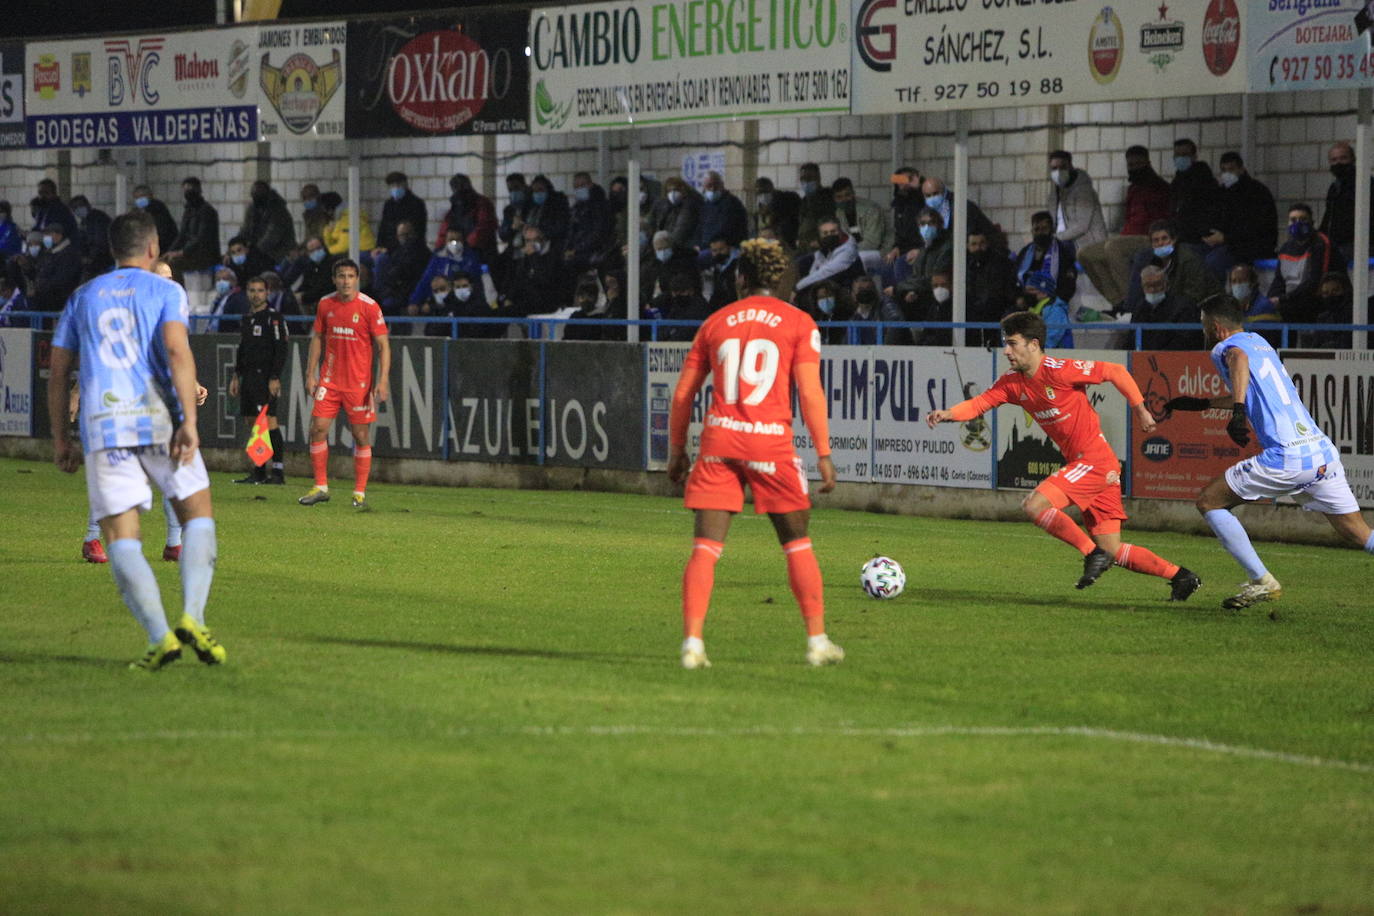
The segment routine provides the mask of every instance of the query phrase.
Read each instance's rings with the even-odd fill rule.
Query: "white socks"
[[[134,539],[126,538],[110,542],[107,550],[114,579],[126,605],[148,634],[150,643],[159,643],[169,631],[157,581],[149,564],[143,555],[141,541]]]
[[[190,519],[183,528],[183,547],[179,563],[182,585],[184,611],[201,625],[205,623],[205,606],[210,588],[217,556],[216,530],[214,520],[208,517]]]

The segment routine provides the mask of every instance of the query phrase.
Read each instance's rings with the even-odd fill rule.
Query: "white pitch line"
[[[508,737],[618,737],[705,738],[792,737],[855,738],[1010,737],[1068,737],[1175,748],[1315,768],[1374,774],[1374,764],[1318,757],[1216,742],[1203,738],[1178,737],[1083,726],[962,726],[946,725],[878,727],[789,727],[757,726],[733,728],[686,726],[591,725],[587,726],[519,726],[507,728],[456,727],[413,736],[457,738]],[[391,733],[339,730],[157,730],[153,731],[105,734],[89,732],[8,734],[0,736],[0,744],[67,744],[104,742],[208,740],[289,740],[385,737]]]

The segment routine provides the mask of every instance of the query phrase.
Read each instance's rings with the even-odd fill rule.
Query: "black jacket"
[[[1195,161],[1187,170],[1176,173],[1170,185],[1171,213],[1179,228],[1179,241],[1195,244],[1200,244],[1203,237],[1213,228],[1217,228],[1221,208],[1219,196],[1221,190],[1209,165],[1201,161]]]
[[[151,198],[145,210],[155,221],[161,251],[168,251],[173,250],[173,246],[178,234],[177,224],[166,204],[156,198]]]
[[[267,197],[261,202],[250,202],[240,233],[251,247],[262,251],[274,262],[281,261],[296,244],[294,222],[284,199],[274,190],[269,190]]]
[[[217,210],[202,197],[186,202],[179,233],[171,248],[183,252],[183,257],[177,265],[183,270],[201,270],[214,265],[220,260],[219,220]]]
[[[1132,321],[1140,323],[1178,323],[1196,325],[1200,324],[1200,311],[1197,303],[1171,290],[1166,292],[1164,299],[1155,306],[1145,302],[1132,314]],[[1142,333],[1143,348],[1147,350],[1198,350],[1203,348],[1203,335],[1200,329],[1189,329],[1146,331]]]
[[[63,309],[69,296],[81,284],[82,270],[82,256],[77,244],[70,239],[64,239],[60,245],[41,255],[37,260],[34,292],[30,299],[35,310],[58,312]]]
[[[575,202],[572,207],[570,233],[567,240],[566,251],[571,255],[570,262],[576,269],[596,265],[613,242],[613,218],[605,191],[601,186],[594,184],[589,187],[588,200]]]
[[[280,379],[287,357],[289,333],[281,314],[269,307],[245,315],[240,326],[241,339],[236,354],[235,373],[241,377],[251,372],[265,375],[269,379]]]
[[[417,234],[417,238],[422,240],[427,238],[427,209],[423,201],[408,189],[399,201],[388,197],[383,207],[376,235],[377,246],[389,251],[397,246],[396,228],[402,221],[411,223]]]
[[[1333,245],[1348,248],[1354,243],[1355,193],[1354,178],[1347,180],[1337,179],[1331,183],[1326,194],[1325,207],[1318,230],[1326,235]],[[1374,252],[1374,208],[1372,206],[1370,220],[1371,233],[1370,237],[1371,251]],[[1374,192],[1374,178],[1371,178],[1371,191]]]
[[[1216,226],[1225,234],[1227,246],[1237,262],[1249,263],[1274,257],[1278,233],[1278,218],[1275,200],[1268,187],[1245,173],[1231,188],[1222,188],[1219,193],[1222,209],[1221,226]]]

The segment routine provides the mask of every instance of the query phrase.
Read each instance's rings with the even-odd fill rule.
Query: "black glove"
[[[1232,409],[1232,416],[1227,426],[1227,432],[1233,442],[1240,446],[1245,446],[1249,444],[1250,438],[1244,404],[1236,403]]]
[[[1171,412],[1175,410],[1188,411],[1202,411],[1210,408],[1210,400],[1204,398],[1181,396],[1167,401],[1164,405],[1165,410]]]

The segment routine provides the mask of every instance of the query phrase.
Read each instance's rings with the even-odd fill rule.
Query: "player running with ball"
[[[761,240],[744,241],[738,263],[739,287],[746,297],[713,313],[701,326],[685,362],[671,406],[669,477],[676,483],[686,478],[685,506],[695,511],[695,543],[683,577],[684,641],[680,655],[684,669],[709,667],[702,636],[714,582],[714,573],[733,515],[742,510],[744,486],[751,488],[757,513],[768,513],[786,558],[789,581],[808,630],[807,662],[814,666],[838,663],[845,653],[825,635],[822,576],[807,533],[810,504],[805,469],[792,444],[791,390],[796,384],[803,417],[819,454],[820,492],[831,492],[837,476],[829,452],[828,416],[820,379],[820,334],[814,321],[804,312],[772,295],[789,264],[778,242]],[[693,466],[685,452],[693,400],[709,374],[713,380],[713,398],[705,419],[700,452]]]
[[[1101,432],[1099,420],[1084,390],[1089,386],[1109,381],[1127,400],[1147,434],[1156,427],[1139,388],[1123,365],[1108,362],[1062,359],[1047,356],[1042,349],[1047,327],[1041,318],[1024,310],[1002,318],[1003,353],[1012,369],[983,394],[945,409],[928,412],[926,420],[930,428],[946,420],[965,422],[1005,403],[1019,405],[1031,414],[1065,457],[1066,465],[1042,482],[1021,504],[1028,517],[1048,533],[1077,549],[1084,557],[1084,570],[1076,588],[1090,587],[1114,563],[1130,570],[1169,580],[1172,600],[1184,601],[1202,585],[1199,576],[1139,546],[1121,542],[1121,522],[1127,519],[1122,500],[1119,460]],[[1072,503],[1080,509],[1089,534],[1085,534],[1062,509]]]

